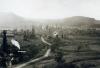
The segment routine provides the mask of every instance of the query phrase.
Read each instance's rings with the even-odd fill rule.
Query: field
[[[65,29],[67,30],[62,33],[65,33],[63,37],[62,37],[60,33],[60,36],[59,36],[61,40],[64,43],[57,43],[60,45],[59,48],[60,51],[63,52],[63,58],[65,61],[64,63],[68,66],[70,67],[67,68],[71,68],[69,65],[71,64],[69,63],[73,64],[79,68],[99,68],[100,66],[100,41],[99,43],[100,38],[100,34],[98,30],[79,30],[79,29],[75,31],[71,29],[69,34],[68,32],[66,31],[70,29]],[[30,39],[26,41],[20,41],[23,39],[19,39],[19,41],[23,47],[24,51],[25,49],[30,52],[32,52],[27,55],[30,55],[28,56],[33,55],[31,58],[32,59],[34,59],[42,56],[48,48],[48,46],[42,42],[40,37],[38,35],[37,38],[33,39]],[[31,64],[23,68],[56,68],[54,67],[58,64],[57,63],[54,59],[54,57],[50,57],[52,58],[48,58],[39,62]],[[37,49],[36,50],[32,48],[34,48],[34,45]],[[35,57],[33,54],[36,54]],[[33,49],[33,50],[34,51],[30,50],[31,49]],[[27,50],[26,48],[27,46]],[[46,36],[45,37],[46,39]],[[33,46],[30,46],[31,45]]]

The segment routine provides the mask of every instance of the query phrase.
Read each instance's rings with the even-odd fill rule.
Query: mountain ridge
[[[47,20],[42,20],[28,19],[24,18],[13,13],[2,13],[4,14],[0,14],[0,26],[8,27],[15,28],[27,28],[25,27],[30,28],[30,26],[35,25],[33,26],[39,25],[43,25],[54,24],[58,24],[71,25],[84,24],[100,24],[100,20],[97,20],[93,18],[81,16],[75,16],[62,19],[55,19],[57,20],[51,19],[53,20],[49,19],[48,20],[46,19]]]

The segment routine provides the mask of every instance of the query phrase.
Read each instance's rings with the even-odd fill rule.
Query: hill
[[[15,29],[15,28],[19,29],[27,27],[28,29],[30,27],[33,22],[34,24],[34,21],[29,20],[19,16],[13,13],[0,13],[0,29]],[[29,23],[30,23],[30,24],[29,25]]]
[[[16,28],[20,29],[23,28],[30,28],[30,26],[35,25],[35,26],[38,25],[45,25],[43,26],[47,25],[51,25],[49,24],[56,25],[54,24],[58,25],[69,26],[71,25],[72,27],[73,25],[76,26],[80,26],[81,24],[81,26],[85,25],[89,25],[99,27],[100,23],[100,21],[99,20],[95,20],[94,18],[85,17],[81,16],[76,16],[63,19],[55,19],[57,20],[53,19],[45,19],[47,20],[43,19],[39,20],[41,19],[34,20],[36,19],[27,19],[17,15],[13,13],[0,13],[0,27],[1,29],[8,28],[13,28],[11,29]]]

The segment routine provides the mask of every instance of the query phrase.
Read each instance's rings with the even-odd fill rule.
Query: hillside
[[[0,13],[0,29],[13,29],[18,28],[16,29],[21,29],[26,28],[24,27],[30,28],[31,24],[34,24],[34,21],[29,20],[19,16],[13,13]]]
[[[61,19],[45,19],[47,20],[43,19],[27,19],[17,15],[13,13],[0,13],[0,29],[11,28],[11,29],[16,28],[20,29],[25,28],[30,28],[30,26],[34,25],[35,26],[40,25],[44,25],[44,26],[53,24],[51,25],[61,25],[67,27],[65,26],[69,27],[67,26],[74,26],[72,25],[77,26],[81,26],[86,25],[90,26],[90,25],[94,27],[99,27],[100,23],[100,20],[96,20],[93,18],[85,17],[81,16],[77,16]]]
[[[52,35],[54,31],[59,31],[59,37],[62,39],[63,43],[61,43],[61,47],[59,47],[60,51],[62,51],[64,54],[64,58],[66,62],[71,62],[73,60],[80,59],[84,59],[94,57],[99,57],[100,55],[100,41],[99,43],[100,37],[100,30],[95,29],[93,28],[97,28],[100,29],[100,21],[93,18],[78,16],[71,17],[63,19],[49,20],[38,20],[30,19],[32,20],[26,19],[24,18],[19,16],[12,13],[2,13],[4,14],[0,14],[0,29],[9,28],[16,28],[20,29],[25,28],[23,29],[32,28],[29,26],[35,25],[33,26],[39,25],[44,26],[48,26],[44,29],[40,29],[42,28],[38,26],[38,27],[34,29],[39,29],[41,31],[41,35],[45,35],[46,32],[48,36],[49,35]],[[33,47],[38,49],[39,48],[44,51],[41,51],[41,53],[39,53],[39,55],[43,55],[46,48],[44,50],[45,44],[41,41],[40,37],[36,39],[28,39],[31,41],[22,41],[21,37],[20,36],[16,38],[20,39],[18,40],[25,49],[26,50],[28,51],[29,55],[32,55],[33,53],[33,52],[37,54],[37,52],[34,52],[34,51]],[[53,63],[56,64],[54,60],[55,59],[47,59],[38,63],[36,63],[37,68],[43,68],[43,66],[48,66],[52,66]],[[96,61],[94,58],[95,61],[91,60],[94,64],[97,64],[100,60]],[[83,61],[81,62],[77,62],[74,64],[80,64],[85,62]],[[89,62],[91,65],[90,61],[86,61],[88,60],[84,61],[88,64]],[[31,68],[34,66],[34,64],[30,66],[32,66],[32,67],[28,66]],[[33,58],[31,57],[35,58],[33,56],[30,57]],[[40,52],[40,50],[38,51]],[[24,59],[26,59],[25,57]],[[46,68],[48,67],[44,67]],[[77,28],[74,28],[75,27]],[[81,29],[82,28],[84,29]],[[91,29],[92,28],[94,29]],[[46,36],[45,37],[46,39]],[[27,47],[29,48],[26,48]],[[30,52],[32,53],[29,53]]]

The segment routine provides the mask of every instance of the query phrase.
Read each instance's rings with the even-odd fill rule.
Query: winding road
[[[22,68],[30,64],[38,62],[49,57],[51,50],[52,49],[48,49],[44,55],[44,56],[31,60],[25,63],[19,65],[15,67],[12,68]]]

